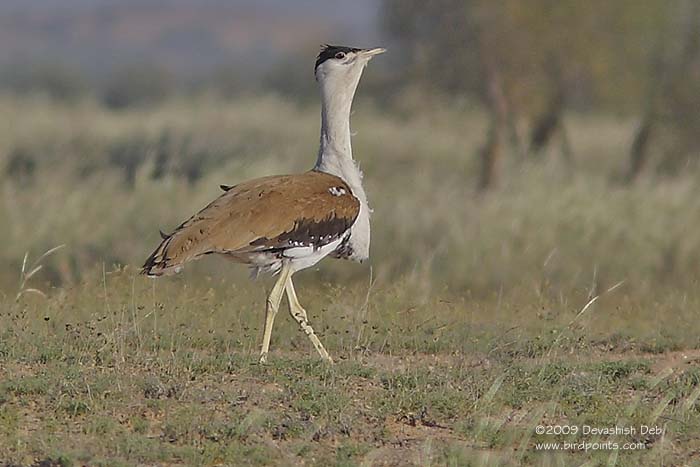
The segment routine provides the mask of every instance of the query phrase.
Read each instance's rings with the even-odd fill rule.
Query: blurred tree
[[[667,22],[663,35],[659,35],[658,42],[650,61],[649,74],[651,78],[647,94],[643,107],[643,113],[630,148],[627,181],[634,181],[649,163],[650,146],[656,142],[656,148],[663,154],[657,168],[664,172],[676,171],[691,161],[697,162],[700,151],[700,117],[697,112],[700,108],[700,4],[695,0],[675,1],[665,17]]]
[[[503,0],[496,2],[485,0],[383,0],[383,27],[396,42],[407,70],[406,77],[438,92],[461,93],[478,97],[491,116],[491,128],[480,154],[483,166],[480,187],[487,188],[495,179],[499,141],[509,133],[512,149],[519,154],[524,154],[516,123],[522,118],[532,121],[529,149],[536,154],[559,132],[562,137],[562,148],[565,155],[570,152],[563,117],[567,108],[633,111],[644,100],[652,78],[647,71],[652,49],[668,20],[669,14],[681,0],[615,0],[591,0],[584,2],[573,0]]]
[[[602,0],[579,1],[575,0],[504,0],[496,2],[485,0],[383,0],[383,28],[399,45],[398,49],[409,69],[408,79],[422,81],[436,89],[480,94],[484,65],[496,66],[503,75],[503,85],[517,107],[528,113],[542,112],[560,92],[558,85],[562,85],[567,98],[580,109],[595,106],[629,110],[635,108],[648,83],[647,73],[650,53],[660,34],[664,32],[672,6],[682,0],[617,0],[613,2]]]

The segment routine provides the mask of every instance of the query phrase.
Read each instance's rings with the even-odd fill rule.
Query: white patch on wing
[[[346,194],[348,192],[342,187],[330,187],[329,190],[330,194],[334,196],[341,196]]]

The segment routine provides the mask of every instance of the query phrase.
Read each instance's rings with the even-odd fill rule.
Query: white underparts
[[[311,245],[301,246],[296,246],[284,249],[280,254],[264,251],[249,254],[248,259],[252,269],[253,276],[257,276],[261,273],[276,273],[280,271],[284,261],[290,261],[292,268],[292,273],[313,266],[322,259],[330,254],[338,248],[343,241],[344,237],[341,237],[331,242],[319,247]]]

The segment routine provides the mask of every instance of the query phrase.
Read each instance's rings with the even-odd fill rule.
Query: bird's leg
[[[301,329],[309,338],[323,360],[327,361],[329,364],[334,362],[316,335],[313,329],[309,324],[307,314],[304,308],[300,305],[293,285],[291,274],[286,284],[286,291],[291,315],[299,325]]]
[[[290,277],[290,264],[285,262],[282,266],[278,279],[267,298],[266,305],[266,313],[263,339],[259,361],[262,364],[266,363],[269,350],[272,329],[275,317],[278,311],[279,307],[286,284]]]

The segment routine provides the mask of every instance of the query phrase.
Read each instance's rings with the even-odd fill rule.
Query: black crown
[[[357,48],[353,48],[344,46],[339,46],[331,45],[325,44],[327,45],[322,46],[322,49],[317,58],[315,65],[315,69],[324,62],[329,59],[334,57],[339,52],[347,53],[352,52],[358,52],[362,49]]]

